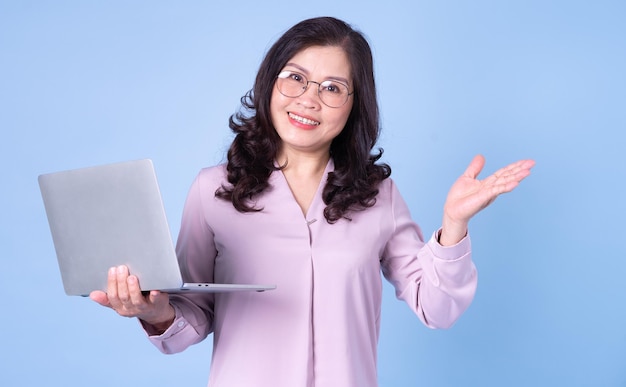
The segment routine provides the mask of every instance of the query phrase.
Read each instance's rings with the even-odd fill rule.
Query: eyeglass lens
[[[318,87],[318,95],[323,103],[330,107],[339,107],[346,103],[350,94],[347,86],[341,82],[330,80],[320,82],[310,81],[302,74],[291,71],[282,71],[277,78],[277,86],[279,91],[284,95],[291,98],[296,98],[303,94],[307,89],[310,83],[315,83]]]

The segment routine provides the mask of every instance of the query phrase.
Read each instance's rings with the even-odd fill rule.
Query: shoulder
[[[220,164],[214,166],[202,168],[195,177],[190,188],[190,195],[195,195],[199,197],[213,197],[217,189],[218,189],[227,182],[226,164]]]
[[[213,166],[205,167],[200,170],[198,174],[198,178],[202,179],[211,180],[221,180],[226,179],[227,172],[226,167],[226,163]]]
[[[378,187],[379,192],[376,197],[376,206],[386,209],[390,215],[395,217],[410,212],[408,206],[395,181],[391,178],[387,178],[380,183]]]
[[[400,195],[397,187],[394,181],[390,176],[379,183],[378,189],[378,193],[376,197],[377,201],[382,200],[392,201],[394,197]]]
[[[212,188],[217,189],[223,184],[227,182],[227,175],[226,164],[221,164],[213,166],[202,168],[198,173],[194,182],[195,185],[198,185],[204,189],[208,188]]]

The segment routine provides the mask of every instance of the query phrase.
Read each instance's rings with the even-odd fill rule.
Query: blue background
[[[129,386],[205,385],[210,361],[211,338],[178,355],[164,356],[148,343],[135,320],[122,318],[88,300],[64,295],[37,181],[40,173],[146,157],[154,159],[174,237],[189,184],[199,169],[222,161],[231,137],[226,120],[239,107],[239,98],[249,89],[265,51],[289,27],[304,18],[328,14],[342,18],[365,32],[373,48],[383,124],[381,146],[416,220],[428,235],[439,226],[446,191],[477,152],[487,156],[485,175],[521,157],[538,161],[532,175],[514,192],[500,198],[471,222],[475,261],[479,270],[479,288],[473,305],[450,331],[429,331],[386,286],[379,351],[380,386],[626,386],[626,249],[624,245],[626,94],[626,1],[349,1],[321,0],[310,3],[279,1],[133,1],[0,1],[0,139],[2,279],[0,283],[2,340],[0,385]]]

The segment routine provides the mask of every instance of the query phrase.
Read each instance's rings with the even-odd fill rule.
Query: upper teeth
[[[289,116],[293,119],[299,122],[310,125],[319,125],[319,122],[302,117],[299,116],[292,113],[289,113]]]

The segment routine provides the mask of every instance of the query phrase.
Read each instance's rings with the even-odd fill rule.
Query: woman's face
[[[304,93],[297,97],[288,97],[280,93],[275,83],[270,102],[270,109],[272,122],[282,142],[279,156],[288,156],[294,152],[318,155],[327,158],[332,140],[343,130],[353,105],[353,95],[348,96],[347,101],[341,107],[329,107],[321,101],[318,92],[318,84],[328,80],[338,81],[347,85],[349,91],[353,93],[353,86],[350,63],[346,54],[342,48],[334,46],[312,46],[301,51],[291,58],[281,71],[293,71],[305,76],[308,81],[312,81]]]

